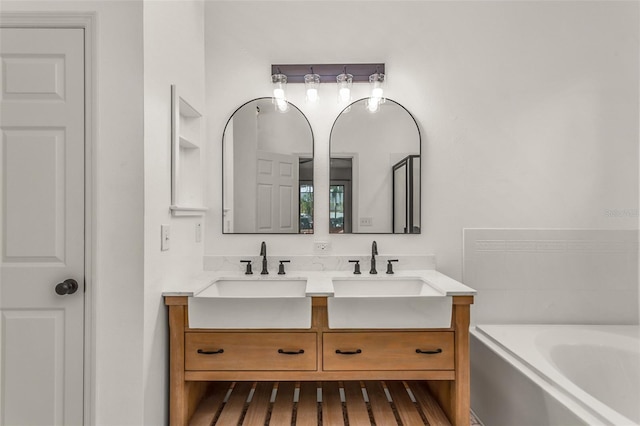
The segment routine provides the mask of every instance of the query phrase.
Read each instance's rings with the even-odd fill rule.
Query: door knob
[[[64,295],[71,294],[75,293],[78,289],[78,284],[76,280],[72,279],[66,279],[65,281],[56,285],[55,290],[58,295]]]

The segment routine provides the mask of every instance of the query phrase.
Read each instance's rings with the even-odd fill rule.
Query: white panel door
[[[4,28],[0,30],[0,165],[1,218],[0,273],[0,425],[79,425],[83,423],[84,257],[84,98],[84,34],[82,29],[48,29]],[[73,290],[73,282],[64,280],[75,280],[80,286],[74,293],[59,295]]]
[[[289,155],[260,151],[257,155],[257,192],[256,231],[260,233],[298,233],[299,221],[299,195],[298,180],[299,170],[298,157]]]

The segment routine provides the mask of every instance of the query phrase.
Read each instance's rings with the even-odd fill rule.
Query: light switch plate
[[[201,223],[197,223],[195,226],[195,241],[196,243],[200,243],[202,240],[202,227]]]
[[[168,225],[161,225],[161,251],[165,251],[169,250],[170,246],[170,226]]]

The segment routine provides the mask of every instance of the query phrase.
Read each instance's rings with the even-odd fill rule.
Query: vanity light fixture
[[[367,103],[367,107],[370,112],[376,112],[378,109],[380,104],[384,102],[383,96],[384,92],[383,88],[385,81],[385,74],[380,72],[377,69],[375,73],[369,76],[369,80],[371,87],[371,94],[369,98]]]
[[[336,78],[338,89],[338,101],[341,103],[346,103],[350,102],[351,98],[351,90],[353,79],[353,75],[346,72],[346,66],[345,66],[342,74],[339,74]]]
[[[277,110],[283,112],[287,111],[288,107],[288,103],[286,99],[286,95],[285,90],[287,82],[287,76],[278,69],[277,72],[272,74],[273,96],[274,100]]]
[[[313,72],[313,67],[310,67],[310,73],[305,75],[304,79],[307,102],[314,103],[318,102],[319,97],[318,94],[318,88],[321,80],[319,75]]]
[[[318,89],[320,82],[329,82],[336,81],[339,102],[348,103],[351,98],[352,83],[368,82],[373,83],[371,77],[375,76],[376,90],[371,96],[375,101],[370,104],[375,106],[375,111],[379,103],[383,102],[382,91],[382,84],[385,79],[385,63],[346,64],[285,64],[271,65],[272,82],[274,83],[274,98],[278,99],[276,93],[276,81],[279,85],[277,89],[282,89],[282,96],[284,100],[284,86],[281,82],[284,78],[284,83],[305,83],[307,101],[316,103],[318,99]]]

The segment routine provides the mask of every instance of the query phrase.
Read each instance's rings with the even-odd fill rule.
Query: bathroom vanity
[[[165,302],[169,310],[170,348],[170,421],[172,425],[201,424],[250,424],[264,425],[267,418],[275,425],[291,424],[292,414],[297,416],[297,424],[317,424],[318,415],[323,418],[323,424],[341,424],[346,416],[351,424],[367,424],[373,416],[377,424],[436,424],[469,425],[469,320],[474,292],[454,294],[446,299],[451,305],[451,322],[446,328],[330,328],[328,305],[333,295],[309,295],[311,307],[310,328],[194,328],[189,325],[190,296],[173,293],[165,293]],[[318,389],[322,389],[321,405],[317,400]],[[253,392],[250,403],[246,403],[249,392]]]

